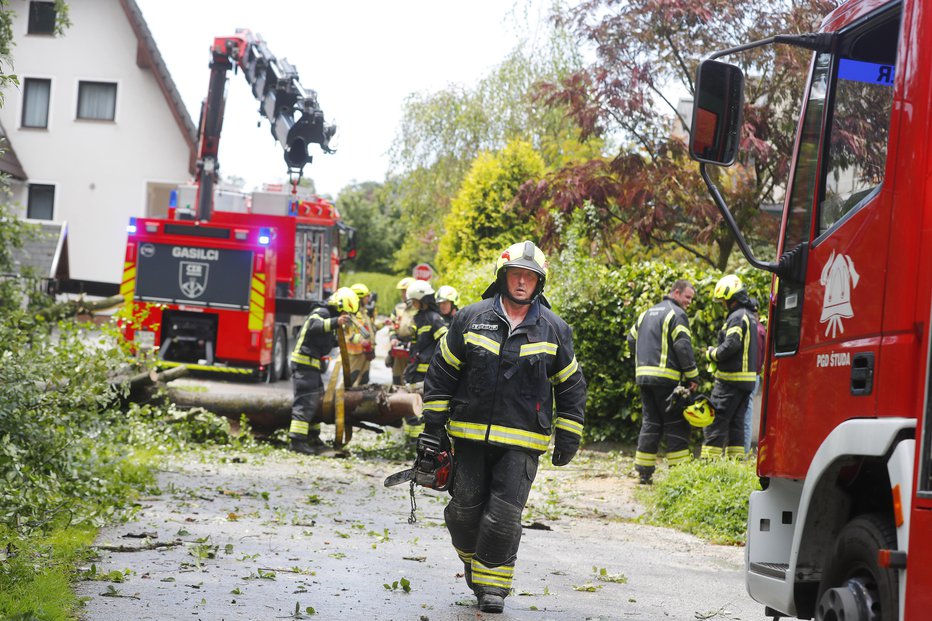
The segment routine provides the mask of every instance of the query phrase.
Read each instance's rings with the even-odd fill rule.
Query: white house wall
[[[118,0],[69,0],[71,25],[62,37],[26,35],[28,1],[14,0],[9,4],[17,14],[14,23],[14,70],[21,80],[27,77],[52,78],[48,129],[21,129],[22,91],[9,88],[0,118],[31,182],[55,184],[54,221],[68,221],[71,278],[118,283],[121,279],[128,217],[145,215],[147,182],[186,183],[190,150],[152,71],[136,66],[138,41]],[[76,120],[79,81],[115,82],[117,86],[115,121]],[[17,193],[25,203],[25,195],[21,191]]]

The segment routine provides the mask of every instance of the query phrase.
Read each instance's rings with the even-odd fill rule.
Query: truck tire
[[[896,539],[895,530],[890,520],[879,514],[867,514],[856,517],[843,527],[837,538],[820,586],[816,610],[816,621],[898,621],[898,576],[896,570],[881,568],[878,563],[878,550],[883,549],[896,549]]]
[[[287,340],[285,333],[280,327],[276,327],[272,353],[272,357],[267,374],[265,379],[267,383],[274,383],[284,378],[287,372],[288,361]]]

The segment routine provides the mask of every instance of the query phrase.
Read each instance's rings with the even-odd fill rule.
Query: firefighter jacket
[[[375,333],[374,327],[371,319],[365,309],[360,309],[356,314],[352,325],[347,331],[348,333],[346,343],[348,355],[362,355],[367,352],[372,351],[374,345]]]
[[[578,449],[584,424],[586,384],[574,354],[571,329],[564,321],[538,301],[532,304],[524,321],[513,330],[501,306],[499,294],[459,310],[433,358],[425,380],[424,414],[427,424],[438,427],[446,423],[449,435],[456,438],[520,449],[533,454],[541,454],[548,449],[550,437],[555,432],[555,447],[562,452],[572,454]]]
[[[290,358],[292,363],[311,367],[319,371],[324,371],[321,359],[329,354],[337,344],[335,333],[338,324],[335,318],[331,318],[330,313],[327,307],[319,307],[314,309],[306,319],[297,339]]]
[[[757,323],[750,309],[740,305],[731,310],[721,331],[718,336],[718,347],[708,350],[708,358],[717,365],[714,376],[717,380],[743,390],[751,391],[755,389],[757,377],[756,371],[758,354],[757,349]]]
[[[693,351],[688,319],[685,311],[669,296],[664,296],[663,300],[640,315],[628,335],[629,348],[635,352],[636,364],[636,384],[641,385],[674,385],[684,381],[695,380],[699,375]]]
[[[408,373],[406,369],[406,381],[413,383],[423,380],[435,351],[438,341],[447,333],[448,329],[442,317],[437,311],[430,309],[422,309],[414,316],[414,330],[416,337],[410,348],[410,363],[414,370]]]
[[[392,327],[389,332],[389,339],[393,338],[403,342],[409,342],[415,339],[414,326],[414,318],[417,312],[414,308],[404,303],[399,303],[395,307],[392,319]]]

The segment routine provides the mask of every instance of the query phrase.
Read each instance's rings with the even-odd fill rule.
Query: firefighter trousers
[[[486,593],[507,596],[512,590],[514,567],[522,531],[521,515],[537,472],[539,456],[519,450],[488,445],[480,442],[456,439],[454,447],[455,461],[454,478],[451,488],[452,498],[443,512],[455,551],[465,565],[466,582],[477,594]]]
[[[320,405],[323,389],[321,373],[312,367],[299,364],[292,364],[292,375],[294,395],[289,433],[290,438],[296,440],[305,440],[309,437],[320,436],[320,423],[313,420]]]
[[[642,404],[642,420],[635,457],[635,466],[638,471],[649,477],[654,470],[662,436],[666,441],[666,457],[669,465],[675,465],[690,458],[688,447],[690,425],[683,416],[681,408],[675,408],[669,412],[666,411],[668,397],[672,394],[675,385],[639,385]]]
[[[705,438],[702,453],[702,458],[708,458],[724,456],[737,457],[744,455],[745,415],[751,395],[751,391],[741,389],[729,384],[716,380],[710,398],[711,404],[715,412],[714,420],[704,431]]]

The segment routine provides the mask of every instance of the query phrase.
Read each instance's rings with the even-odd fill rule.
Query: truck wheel
[[[878,514],[867,514],[855,518],[844,527],[837,537],[832,555],[820,586],[820,593],[816,610],[816,621],[898,621],[898,578],[896,570],[881,568],[878,563],[878,550],[883,549],[896,549],[895,531],[891,522]]]
[[[287,349],[285,333],[280,328],[276,328],[272,354],[272,358],[266,379],[267,383],[273,383],[284,378],[287,366]]]

